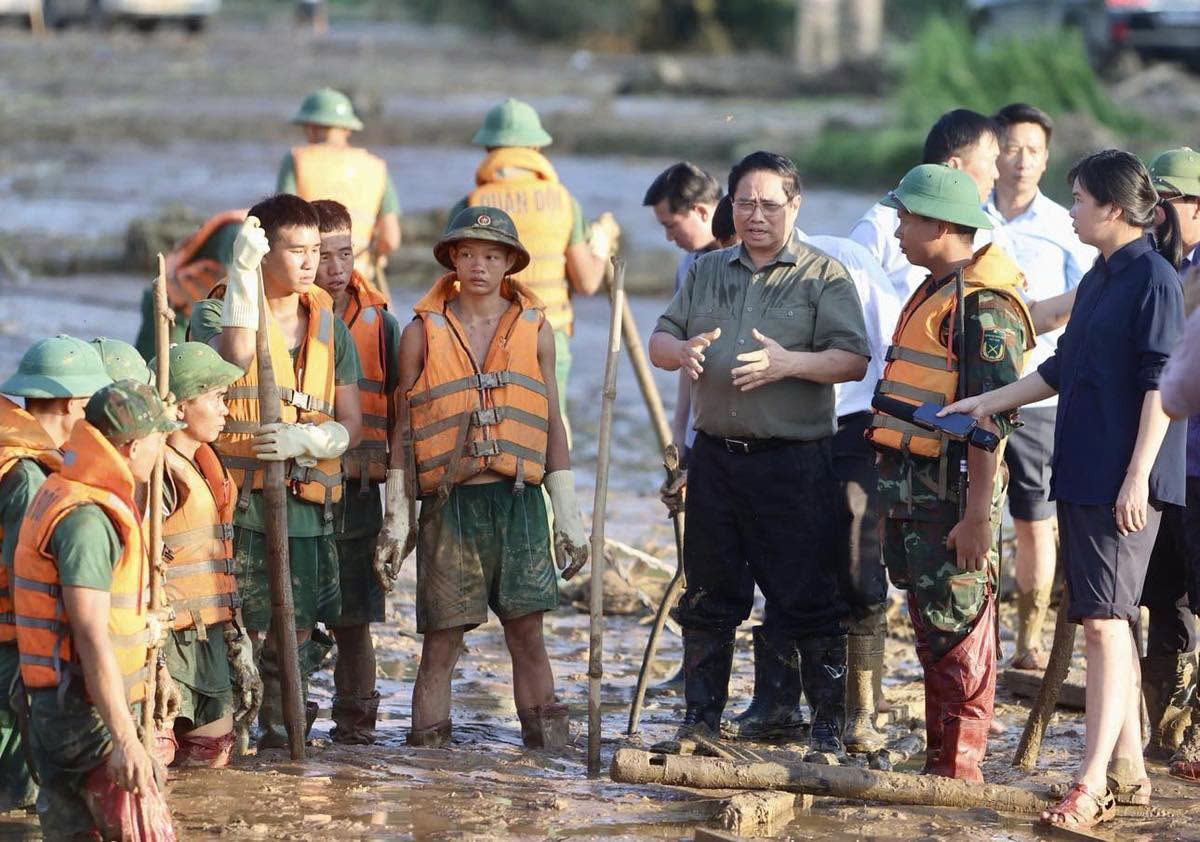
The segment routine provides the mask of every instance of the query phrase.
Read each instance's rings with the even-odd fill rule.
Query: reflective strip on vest
[[[298,390],[281,386],[278,390],[280,394],[281,401],[300,410],[318,412],[332,417],[334,413],[334,406],[330,403]],[[253,400],[258,400],[259,395],[258,386],[230,386],[225,395],[226,400],[238,399]]]
[[[877,383],[876,390],[877,394],[895,395],[924,403],[933,403],[939,406],[944,406],[946,399],[941,393],[923,389],[902,382],[881,380]]]
[[[544,454],[522,447],[511,442],[500,440],[469,441],[466,446],[466,456],[478,458],[498,455],[505,453],[524,459],[539,465],[544,465],[545,459]],[[448,451],[431,459],[417,464],[418,473],[447,465],[452,457],[452,453]]]
[[[528,376],[510,371],[495,371],[473,375],[439,385],[427,390],[413,395],[409,400],[410,407],[419,406],[429,401],[461,391],[499,388],[506,385],[517,385],[544,396],[548,395],[544,384]]]
[[[234,536],[233,523],[222,523],[209,526],[198,527],[181,532],[163,536],[164,547],[171,548],[177,547],[200,540],[210,540],[225,541],[232,540]]]
[[[469,415],[473,427],[493,426],[505,419],[511,419],[544,432],[548,432],[548,421],[536,415],[514,407],[503,406],[485,410],[475,410],[465,414]],[[415,440],[423,440],[446,430],[458,427],[462,423],[463,415],[461,413],[415,430],[413,434]]]
[[[189,562],[184,564],[172,564],[166,569],[165,577],[168,582],[192,576],[200,575],[205,573],[232,574],[236,573],[236,565],[233,558],[220,558]],[[176,603],[172,599],[172,604]]]
[[[362,416],[362,425],[369,428],[383,430],[387,430],[388,420],[386,416],[373,415],[364,413]]]
[[[952,360],[948,364],[947,357],[923,352],[908,348],[891,345],[885,355],[887,361],[901,360],[925,367],[943,371],[957,370]]]
[[[366,379],[365,378],[358,381],[358,386],[361,391],[376,393],[384,393],[385,389],[385,385],[382,381]]]

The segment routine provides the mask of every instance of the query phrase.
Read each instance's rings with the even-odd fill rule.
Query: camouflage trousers
[[[999,561],[997,549],[1000,522],[997,509],[993,509],[992,527],[993,537],[986,571],[964,572],[957,567],[956,553],[946,547],[946,537],[957,521],[956,511],[948,506],[949,519],[933,520],[909,520],[887,517],[883,529],[883,555],[892,583],[898,588],[908,591],[920,614],[920,619],[928,631],[928,643],[935,659],[939,659],[965,639],[985,605],[988,591],[995,592]]]

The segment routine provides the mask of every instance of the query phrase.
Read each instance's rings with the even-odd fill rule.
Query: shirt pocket
[[[728,307],[710,306],[702,306],[695,309],[689,322],[688,338],[694,337],[702,333],[706,333],[720,327],[723,333],[727,333],[727,326],[732,317],[732,309]]]
[[[812,351],[815,325],[815,309],[806,303],[787,306],[769,307],[764,312],[763,317],[758,327],[759,332],[772,339],[788,350],[799,351]]]

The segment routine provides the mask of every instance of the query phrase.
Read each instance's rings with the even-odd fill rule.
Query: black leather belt
[[[721,447],[731,454],[740,455],[747,455],[790,445],[801,443],[796,440],[780,438],[755,439],[747,438],[727,438],[714,436],[698,431],[698,437],[702,437],[717,447]]]

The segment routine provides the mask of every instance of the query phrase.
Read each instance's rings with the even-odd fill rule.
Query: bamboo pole
[[[153,612],[162,608],[163,546],[163,490],[165,453],[160,453],[152,474],[149,492],[150,522],[149,526],[150,564],[150,583],[149,608]],[[158,274],[155,280],[153,293],[154,303],[157,394],[165,401],[169,392],[169,308],[166,287],[166,271],[164,255],[158,253]],[[154,713],[157,684],[157,664],[159,652],[159,641],[153,643],[148,656],[149,662],[146,696],[142,710],[142,734],[143,744],[148,752],[153,752],[155,741]]]
[[[298,761],[304,759],[305,714],[302,693],[290,568],[287,515],[286,463],[281,461],[264,462],[263,496],[266,510],[265,521],[268,573],[272,607],[271,630],[275,637],[276,656],[281,676],[282,709],[291,758]],[[259,420],[262,425],[281,422],[280,395],[272,366],[267,327],[268,310],[261,267],[259,273],[260,314],[256,342],[259,412]]]
[[[1056,619],[1054,639],[1039,693],[1031,709],[1012,762],[1013,766],[1029,771],[1036,766],[1043,738],[1069,671],[1076,638],[1076,626],[1069,618],[1069,595],[1065,582]]]
[[[625,265],[624,260],[613,260],[614,275],[611,287],[612,313],[610,321],[609,344],[605,367],[602,407],[598,438],[597,461],[591,540],[590,618],[588,729],[588,775],[594,777],[600,774],[601,713],[600,702],[600,686],[603,673],[602,658],[603,630],[603,585],[605,566],[604,539],[613,410],[616,394],[617,364],[621,347],[621,321],[625,303],[624,283]]]

